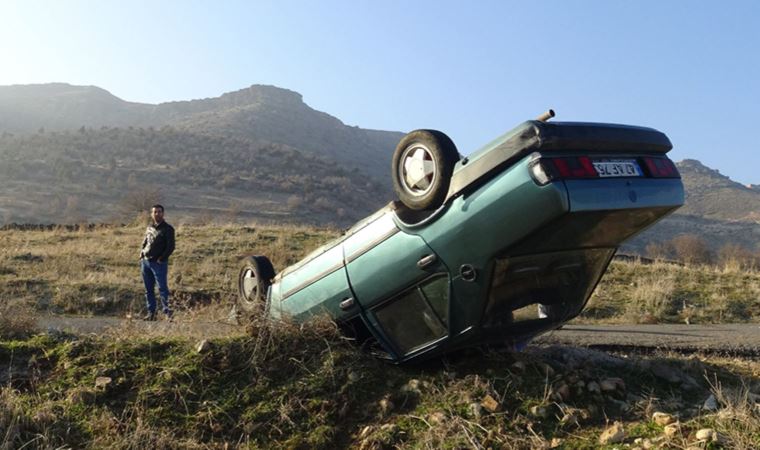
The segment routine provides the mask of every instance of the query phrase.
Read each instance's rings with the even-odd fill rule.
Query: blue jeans
[[[141,259],[141,273],[145,287],[146,293],[146,300],[148,312],[153,315],[156,311],[156,301],[154,289],[156,283],[158,283],[160,298],[161,296],[162,309],[165,314],[172,314],[169,305],[169,293],[167,280],[168,266],[168,262],[158,262],[150,261],[146,259]]]

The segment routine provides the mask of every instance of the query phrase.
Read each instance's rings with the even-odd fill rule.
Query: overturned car
[[[684,194],[679,172],[666,154],[672,147],[665,134],[651,128],[599,123],[549,122],[552,111],[535,120],[526,121],[463,159],[447,135],[430,129],[411,132],[398,143],[392,162],[393,185],[399,199],[353,226],[341,237],[317,249],[301,261],[277,273],[264,255],[245,258],[238,278],[240,311],[301,320],[326,312],[341,325],[378,344],[386,357],[398,363],[428,357],[463,347],[493,342],[521,345],[542,332],[555,329],[580,313],[620,244],[684,204]]]

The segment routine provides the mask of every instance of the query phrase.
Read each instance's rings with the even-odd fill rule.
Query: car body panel
[[[270,302],[277,311],[278,316],[285,314],[294,318],[308,317],[317,313],[325,312],[336,318],[342,318],[344,315],[340,307],[340,303],[351,296],[344,264],[342,246],[339,244],[326,250],[311,260],[309,264],[303,266],[282,279],[281,283],[276,283],[277,289],[272,291]]]

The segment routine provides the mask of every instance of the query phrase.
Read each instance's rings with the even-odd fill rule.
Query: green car
[[[343,236],[317,249],[301,261],[276,274],[266,256],[251,256],[244,261],[239,276],[238,310],[300,321],[324,312],[359,339],[371,342],[384,356],[398,363],[425,358],[467,346],[496,342],[521,346],[540,333],[557,328],[580,313],[620,244],[681,206],[684,200],[683,185],[675,165],[665,154],[673,147],[665,134],[651,128],[599,123],[549,122],[550,114],[525,122],[463,159],[447,135],[430,129],[411,132],[399,142],[393,157],[392,175],[398,199],[350,228]]]

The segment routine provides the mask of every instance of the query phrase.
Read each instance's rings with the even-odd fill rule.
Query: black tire
[[[441,205],[448,191],[451,177],[454,166],[459,159],[459,154],[454,144],[448,136],[438,130],[417,130],[409,133],[401,139],[394,153],[392,163],[392,174],[394,190],[403,204],[410,209],[417,210],[434,209]]]
[[[242,263],[238,278],[238,298],[237,305],[240,312],[251,314],[263,310],[266,300],[267,291],[275,274],[273,266],[267,257],[263,256],[251,256],[244,259]]]

